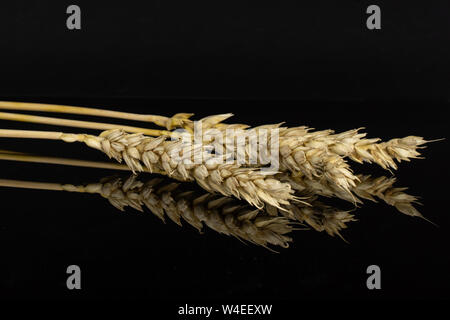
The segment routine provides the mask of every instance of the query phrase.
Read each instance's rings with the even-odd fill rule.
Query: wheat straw
[[[49,104],[0,101],[0,109],[13,110],[35,111],[84,115],[93,116],[114,118],[147,122],[153,123],[166,128],[169,130],[179,127],[184,126],[185,124],[192,115],[187,113],[179,113],[170,118],[164,116],[154,115],[147,115],[115,111],[103,109],[70,106]]]
[[[127,132],[136,133],[142,133],[148,135],[154,136],[167,135],[172,135],[176,136],[176,134],[169,131],[151,129],[139,127],[130,126],[115,124],[94,122],[47,117],[27,115],[25,114],[20,114],[5,112],[0,112],[0,120],[6,120],[50,125],[72,127],[79,128],[97,130],[102,130],[119,129],[123,130]]]

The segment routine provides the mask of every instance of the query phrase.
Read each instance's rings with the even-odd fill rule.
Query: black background
[[[75,1],[82,9],[82,31],[68,31],[65,26],[67,1],[16,1],[0,4],[0,97],[4,100],[30,101],[101,107],[133,112],[169,115],[179,112],[195,112],[197,118],[214,113],[234,112],[236,122],[256,125],[286,121],[289,126],[306,125],[319,129],[332,128],[339,131],[364,126],[370,136],[386,139],[414,134],[430,139],[448,137],[450,29],[448,1],[419,2],[401,1],[376,1],[382,10],[382,30],[369,31],[365,26],[367,1],[236,1],[132,1],[113,3],[109,1]],[[164,225],[150,213],[139,214],[130,209],[123,215],[98,196],[60,192],[1,189],[0,239],[1,257],[0,289],[2,297],[76,299],[101,298],[138,298],[173,301],[171,308],[188,302],[265,301],[350,298],[368,299],[419,298],[448,298],[450,286],[448,246],[450,230],[448,211],[448,140],[431,144],[424,152],[426,159],[403,164],[397,173],[399,186],[410,186],[410,193],[421,197],[424,204],[419,210],[440,227],[401,214],[386,205],[369,203],[357,211],[358,220],[342,233],[350,243],[312,231],[298,231],[290,248],[281,250],[278,254],[219,235],[208,229],[202,236],[190,227],[181,228],[170,222]],[[108,171],[2,161],[2,178],[69,183],[90,183],[113,173]],[[105,160],[102,155],[78,145],[47,141],[3,140],[0,148],[66,157]],[[82,290],[77,292],[66,290],[66,267],[73,263],[82,268]],[[369,291],[366,287],[366,267],[372,264],[380,265],[382,272],[382,291]],[[56,130],[52,127],[2,121],[1,128]],[[373,166],[354,166],[357,171],[376,175],[390,174]]]

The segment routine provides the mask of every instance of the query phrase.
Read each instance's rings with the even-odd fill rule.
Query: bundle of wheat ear
[[[420,157],[419,151],[427,141],[421,137],[413,136],[381,142],[377,139],[366,139],[364,134],[358,129],[336,134],[331,130],[315,131],[306,127],[287,128],[280,124],[268,125],[252,128],[242,124],[223,124],[232,114],[213,115],[202,119],[197,122],[190,120],[192,114],[182,113],[169,118],[163,116],[143,115],[99,109],[52,105],[9,102],[0,102],[0,109],[47,112],[55,112],[143,121],[165,127],[165,130],[160,130],[104,123],[25,115],[5,112],[0,113],[0,119],[104,130],[99,136],[92,135],[42,131],[0,130],[0,137],[53,139],[68,142],[81,142],[104,153],[120,162],[124,161],[133,172],[148,171],[163,174],[182,181],[195,181],[207,191],[246,200],[250,204],[260,209],[267,205],[293,213],[289,207],[298,203],[307,204],[310,200],[296,196],[296,192],[306,193],[311,196],[337,197],[358,204],[365,194],[357,191],[361,181],[359,175],[354,173],[347,159],[361,163],[375,163],[388,170],[397,169],[397,163]],[[260,170],[264,163],[247,162],[252,143],[244,137],[244,150],[230,150],[226,142],[269,129],[277,130],[277,150],[270,149],[272,140],[264,141],[264,149],[270,153],[275,152],[280,158],[279,168],[275,171]],[[227,134],[224,142],[212,141],[214,145],[225,144],[224,152],[211,151],[208,144],[211,140],[209,130]],[[201,143],[185,144],[183,139],[188,135],[193,141],[198,124],[202,128]],[[237,156],[239,152],[246,154],[244,163],[223,161]],[[196,154],[200,155],[202,163],[187,164],[184,160],[192,158]],[[402,208],[407,214],[421,216],[416,210]],[[170,156],[172,150],[179,150],[177,160]],[[184,132],[179,132],[176,128],[182,128]]]

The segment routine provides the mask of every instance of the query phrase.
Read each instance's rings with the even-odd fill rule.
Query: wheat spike
[[[152,123],[170,130],[174,128],[185,126],[190,123],[189,118],[194,114],[182,113],[177,114],[170,118],[168,117],[156,115],[147,115],[116,111],[104,109],[91,108],[71,106],[50,104],[17,102],[5,101],[0,101],[0,109],[9,110],[37,111],[42,112],[48,112],[83,115],[104,117],[140,121]]]
[[[311,180],[325,180],[330,183],[347,192],[354,185],[357,179],[353,174],[351,168],[341,156],[330,151],[327,144],[320,140],[321,136],[329,135],[330,130],[311,132],[305,127],[288,128],[279,126],[280,124],[261,126],[249,129],[246,129],[244,125],[232,125],[216,124],[216,121],[220,121],[229,115],[224,115],[212,116],[199,121],[204,131],[203,140],[204,145],[211,144],[215,147],[215,151],[223,150],[224,153],[231,154],[238,158],[239,151],[233,141],[240,137],[258,136],[258,132],[262,129],[275,129],[279,130],[279,136],[278,140],[280,161],[280,171],[289,172],[294,176],[306,177]],[[253,147],[246,138],[243,153],[246,160],[245,165],[254,165],[249,162],[251,150]],[[264,162],[261,158],[270,158],[270,149],[271,137],[269,136],[265,146],[259,150],[266,150],[267,154],[259,154],[259,165]],[[225,138],[220,142],[215,141],[214,134],[209,134],[208,131],[211,127],[219,128]],[[230,145],[235,146],[234,150],[228,150],[226,147]],[[225,144],[219,147],[219,143]],[[190,138],[194,139],[193,134]],[[232,129],[234,131],[226,131]]]
[[[418,151],[425,143],[430,142],[421,137],[413,136],[392,139],[386,142],[380,142],[380,138],[365,139],[366,133],[360,133],[361,128],[346,131],[341,133],[335,134],[333,130],[311,131],[312,129],[304,126],[288,128],[277,125],[268,125],[252,128],[244,125],[225,124],[221,122],[228,118],[231,114],[208,116],[208,124],[204,125],[204,129],[215,128],[224,131],[228,129],[237,128],[247,132],[261,128],[271,128],[280,127],[280,147],[282,162],[294,175],[300,173],[309,177],[316,176],[319,171],[327,172],[323,165],[327,160],[322,159],[331,153],[343,157],[347,157],[359,163],[365,162],[376,163],[385,169],[397,169],[397,165],[394,160],[398,162],[419,158],[420,154]],[[346,163],[338,160],[339,164],[336,175],[347,181],[342,182],[344,189],[354,183],[355,179]],[[193,126],[192,122],[185,122],[184,127],[192,131]],[[307,156],[308,150],[311,155]]]
[[[208,153],[203,146],[194,146],[194,151],[190,146],[186,147],[180,140],[168,142],[164,136],[156,138],[148,137],[142,134],[128,134],[121,130],[111,130],[103,132],[100,136],[96,136],[85,134],[72,134],[56,132],[37,131],[0,130],[0,137],[12,137],[35,138],[61,140],[67,142],[84,142],[87,146],[101,151],[120,162],[124,161],[133,172],[141,172],[146,168],[151,172],[162,173],[182,181],[195,181],[209,192],[215,192],[245,200],[255,207],[262,208],[266,203],[281,209],[283,205],[287,205],[292,201],[298,201],[289,183],[283,183],[274,178],[274,173],[260,171],[254,168],[247,168],[234,164],[221,163],[215,155]],[[190,159],[198,152],[203,158],[203,162],[199,164],[186,164],[182,161],[174,161],[170,155],[172,150],[181,150],[179,156]]]

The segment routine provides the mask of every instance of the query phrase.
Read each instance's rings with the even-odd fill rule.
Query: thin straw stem
[[[57,183],[40,182],[24,181],[18,180],[0,179],[0,187],[11,187],[16,188],[33,189],[44,190],[63,191],[65,190],[61,184]]]
[[[7,138],[21,138],[38,139],[61,140],[64,135],[65,134],[61,132],[47,131],[36,131],[20,130],[0,129],[0,137]]]
[[[131,113],[108,110],[102,109],[71,106],[35,103],[12,102],[8,101],[0,101],[0,109],[13,110],[38,111],[43,112],[49,112],[73,114],[86,115],[104,117],[150,122],[162,127],[166,127],[168,122],[170,122],[170,118],[164,116],[154,115],[148,115]]]
[[[34,163],[40,163],[61,165],[92,168],[107,169],[115,170],[130,171],[129,167],[127,165],[114,163],[91,161],[64,158],[52,157],[48,157],[38,156],[16,153],[11,153],[8,151],[0,151],[0,160],[15,161]]]
[[[74,127],[79,128],[99,130],[103,131],[113,129],[121,129],[127,132],[136,133],[143,133],[147,135],[153,136],[168,135],[172,135],[172,133],[168,131],[164,130],[160,130],[150,129],[140,127],[128,126],[115,124],[86,121],[74,120],[57,118],[37,116],[31,115],[20,114],[5,112],[0,112],[0,119],[5,120],[17,121],[24,122],[44,124],[59,126]]]

